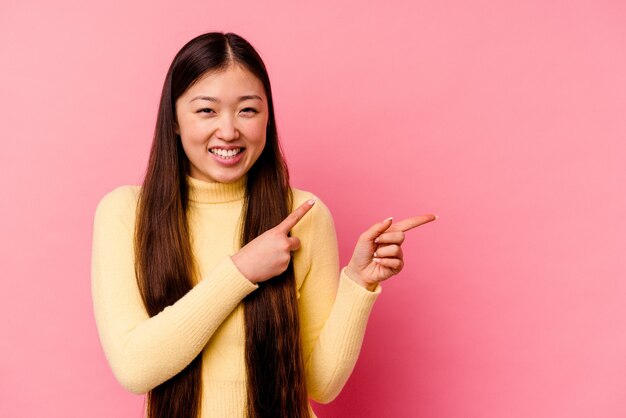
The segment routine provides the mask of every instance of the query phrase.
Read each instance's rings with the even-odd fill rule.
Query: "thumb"
[[[391,226],[393,217],[391,217],[386,219],[381,222],[377,223],[372,226],[362,234],[362,238],[366,239],[369,241],[373,241],[380,235],[384,232]]]

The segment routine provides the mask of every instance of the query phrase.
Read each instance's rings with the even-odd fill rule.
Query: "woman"
[[[335,398],[349,377],[358,356],[369,312],[381,289],[379,283],[403,269],[401,245],[406,230],[435,219],[431,214],[392,224],[391,218],[376,224],[360,236],[350,263],[340,271],[333,219],[327,207],[308,192],[289,187],[288,171],[279,147],[269,78],[261,58],[249,43],[235,34],[208,33],[191,40],[178,52],[166,76],[159,108],[156,129],[144,183],[140,186],[120,186],[103,197],[95,212],[92,267],[92,288],[95,318],[105,355],[118,381],[132,393],[147,393],[146,417],[315,417],[307,398],[326,403]]]

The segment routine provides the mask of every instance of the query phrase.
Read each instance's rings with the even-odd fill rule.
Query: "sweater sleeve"
[[[327,206],[318,200],[313,209],[306,249],[310,262],[310,266],[299,290],[300,297],[299,302],[301,328],[305,360],[307,390],[312,399],[321,403],[327,403],[335,399],[349,378],[359,355],[369,315],[374,303],[382,289],[379,283],[374,291],[369,291],[349,278],[339,266],[338,245],[332,216]]]
[[[91,283],[94,314],[98,332],[105,355],[115,376],[122,386],[131,392],[138,394],[147,392],[179,373],[200,353],[214,332],[245,296],[258,288],[240,273],[229,256],[225,257],[183,297],[154,316],[149,317],[140,294],[134,269],[134,221],[136,200],[133,196],[133,186],[121,186],[107,194],[99,203],[95,212],[93,228]]]

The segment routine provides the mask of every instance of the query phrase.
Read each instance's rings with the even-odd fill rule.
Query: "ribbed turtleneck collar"
[[[186,175],[187,182],[189,189],[189,201],[204,204],[211,204],[233,202],[244,198],[247,178],[246,176],[232,183],[209,182],[205,180],[200,180]]]

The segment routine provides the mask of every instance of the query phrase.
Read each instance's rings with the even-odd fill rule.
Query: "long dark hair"
[[[248,42],[236,34],[213,32],[198,36],[187,43],[176,55],[169,69],[164,83],[150,156],[138,203],[135,242],[137,282],[147,311],[152,317],[190,291],[195,267],[192,255],[187,219],[188,189],[186,181],[189,163],[175,128],[175,100],[205,73],[223,69],[235,63],[242,65],[263,83],[268,103],[269,115],[266,133],[266,144],[258,159],[249,171],[242,214],[244,225],[240,242],[242,246],[279,223],[288,215],[292,202],[288,171],[279,145],[269,78],[263,60]],[[244,299],[246,341],[247,409],[249,418],[309,417],[300,339],[299,321],[293,267],[291,263],[285,272],[263,283]],[[200,414],[202,352],[187,367],[175,376],[148,392],[147,401],[148,418],[196,418]]]

